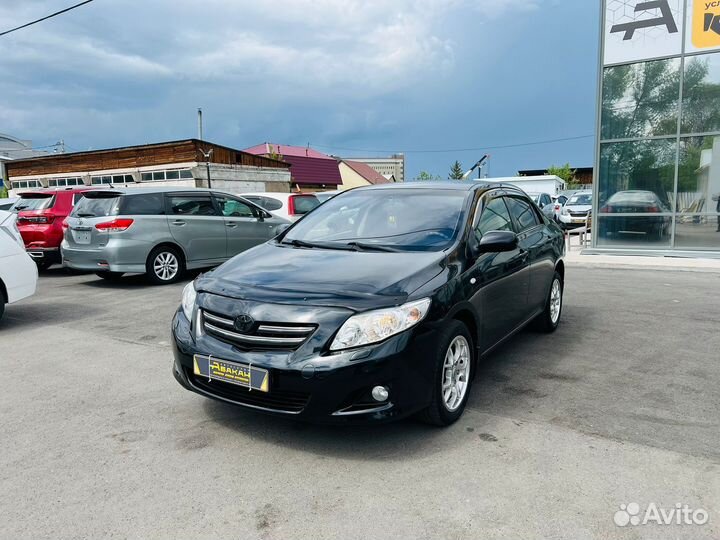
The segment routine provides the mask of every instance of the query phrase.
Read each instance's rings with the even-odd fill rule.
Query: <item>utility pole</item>
[[[198,107],[197,115],[198,113],[198,139],[202,141],[203,139],[203,128],[202,109]]]
[[[211,149],[207,152],[206,152],[202,149],[200,149],[200,151],[203,155],[205,159],[206,168],[207,176],[208,189],[211,189],[211,182],[210,173],[209,160],[213,153],[213,149]]]

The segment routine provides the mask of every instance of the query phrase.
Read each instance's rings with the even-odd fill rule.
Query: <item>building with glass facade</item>
[[[598,110],[598,128],[593,206],[593,248],[597,250],[720,257],[720,3],[694,0],[604,0],[601,39],[601,70]]]

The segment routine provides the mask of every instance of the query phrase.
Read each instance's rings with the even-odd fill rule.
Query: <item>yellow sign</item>
[[[720,47],[720,0],[695,0],[693,8],[692,39],[693,45],[698,48]]]

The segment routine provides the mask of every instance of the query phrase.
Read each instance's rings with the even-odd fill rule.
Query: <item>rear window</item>
[[[21,195],[14,207],[13,210],[18,211],[25,211],[42,210],[50,208],[54,205],[55,200],[55,196],[51,194],[35,194],[27,193]]]
[[[118,215],[121,198],[120,194],[106,194],[97,192],[95,193],[86,193],[84,197],[80,199],[72,211],[71,216],[76,217],[101,217]]]
[[[161,193],[150,193],[144,194],[127,195],[123,197],[120,207],[120,215],[161,215],[165,214],[164,203],[164,195]]]
[[[292,197],[294,205],[294,215],[303,215],[309,212],[315,208],[320,205],[320,201],[313,195],[296,195]]]

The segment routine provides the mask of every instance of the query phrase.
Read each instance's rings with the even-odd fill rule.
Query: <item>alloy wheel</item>
[[[550,315],[551,321],[553,325],[557,323],[559,319],[561,310],[562,300],[562,290],[560,282],[557,278],[553,282],[551,291],[550,300]]]
[[[161,252],[156,257],[153,264],[153,268],[156,276],[163,281],[169,281],[175,278],[179,269],[179,262],[176,256],[170,252]]]
[[[467,340],[464,336],[460,335],[455,337],[450,344],[446,353],[443,366],[442,389],[443,402],[446,409],[451,412],[457,410],[463,402],[468,389],[470,372],[470,347]]]

